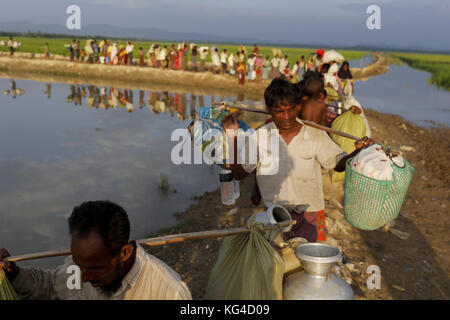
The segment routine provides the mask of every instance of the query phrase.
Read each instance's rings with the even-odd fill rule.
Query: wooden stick
[[[301,120],[304,124],[324,131],[355,140],[361,140],[358,137],[348,134],[347,133],[323,126],[311,121],[303,120]],[[237,105],[228,106],[226,107],[247,111],[260,113],[269,114],[266,110],[259,109],[248,107],[242,104]]]
[[[145,244],[149,246],[157,246],[174,243],[183,242],[189,240],[212,238],[232,236],[232,235],[248,233],[250,229],[244,227],[242,228],[233,228],[229,229],[205,231],[163,236],[159,237],[136,240],[137,244]],[[66,256],[71,254],[70,250],[59,250],[54,251],[49,251],[13,256],[8,257],[2,260],[13,262],[60,256]],[[293,225],[297,222],[295,221],[286,221],[270,226],[266,226],[264,230],[272,230]]]

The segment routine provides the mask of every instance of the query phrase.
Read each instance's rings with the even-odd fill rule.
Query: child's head
[[[321,73],[327,73],[330,67],[330,64],[326,63],[322,65],[321,69]]]
[[[305,77],[298,85],[300,93],[301,99],[303,101],[311,99],[320,100],[324,99],[323,90],[324,92],[324,84],[322,80],[318,78],[316,73]]]

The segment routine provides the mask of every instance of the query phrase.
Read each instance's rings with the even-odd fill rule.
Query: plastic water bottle
[[[239,180],[233,179],[234,187],[234,199],[236,200],[240,197],[240,193]]]
[[[233,205],[235,202],[235,195],[236,197],[235,190],[235,185],[232,173],[230,170],[222,169],[224,168],[219,168],[219,172],[220,190],[222,203],[226,205]]]

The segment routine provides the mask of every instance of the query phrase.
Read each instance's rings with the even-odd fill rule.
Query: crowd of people
[[[288,55],[283,55],[280,50],[273,50],[273,56],[263,56],[258,46],[254,45],[252,51],[248,52],[246,46],[240,46],[236,52],[230,52],[226,49],[219,50],[216,46],[209,47],[205,45],[199,47],[197,44],[182,42],[177,45],[173,44],[169,47],[167,45],[151,44],[147,51],[142,47],[138,47],[138,60],[134,62],[135,44],[130,41],[125,45],[120,45],[105,39],[99,42],[95,40],[87,40],[84,48],[79,40],[74,39],[71,44],[66,44],[66,48],[69,52],[70,61],[80,61],[90,63],[98,63],[112,65],[135,65],[155,68],[198,72],[209,71],[216,74],[229,74],[237,77],[238,83],[242,86],[246,81],[253,81],[270,80],[282,76],[289,78],[291,82],[296,83],[302,80],[305,72],[310,71],[321,71],[327,79],[327,86],[340,92],[339,86],[341,82],[352,78],[348,62],[344,62],[340,70],[335,61],[323,62],[323,50],[318,50],[307,57],[303,55],[291,66]],[[48,53],[48,46],[46,46],[46,53]]]

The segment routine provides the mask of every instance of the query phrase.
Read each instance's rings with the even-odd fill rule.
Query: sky
[[[262,39],[268,42],[275,41],[304,44],[322,44],[391,46],[398,47],[450,51],[450,43],[448,35],[450,28],[450,0],[270,0],[78,0],[1,0],[0,21],[29,21],[34,23],[66,25],[66,8],[73,3],[81,8],[81,26],[92,24],[104,24],[125,27],[155,28],[169,31],[193,33],[203,33],[242,38]],[[369,16],[366,12],[367,6],[375,4],[381,8],[381,30],[369,30],[366,25],[366,21]]]

